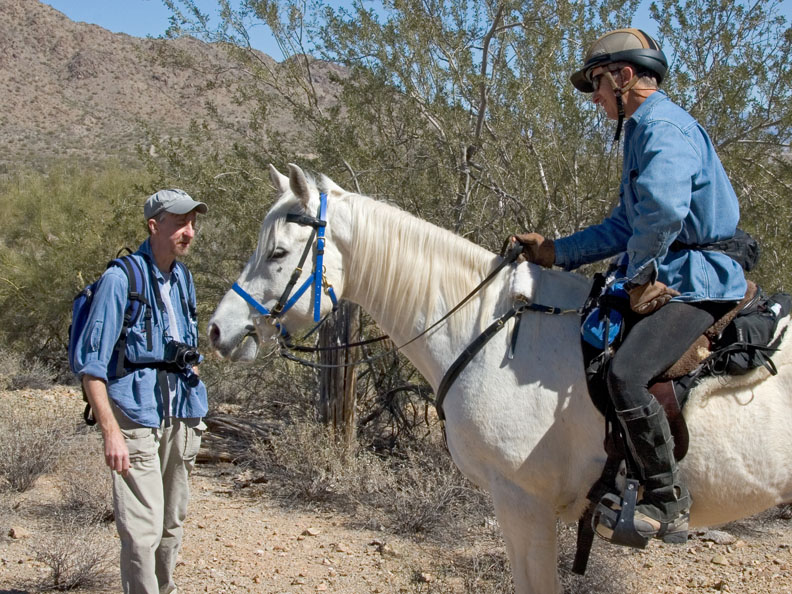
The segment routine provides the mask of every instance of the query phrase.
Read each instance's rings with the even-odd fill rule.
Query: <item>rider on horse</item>
[[[706,131],[658,87],[667,73],[667,60],[656,41],[639,29],[614,29],[597,40],[586,55],[583,66],[571,76],[571,83],[581,92],[593,94],[592,101],[603,108],[608,118],[618,121],[616,141],[624,126],[624,155],[619,201],[608,217],[598,224],[553,241],[533,232],[515,236],[523,245],[525,258],[547,268],[556,265],[568,270],[620,254],[618,276],[627,292],[635,323],[612,361],[608,376],[608,390],[645,492],[633,516],[635,531],[641,539],[660,538],[667,542],[686,542],[691,499],[673,454],[674,443],[664,411],[647,386],[683,355],[690,345],[746,294],[746,280],[741,266],[725,253],[703,247],[734,236],[739,218],[739,202]],[[597,534],[611,540],[616,526],[612,515],[602,514],[596,527]]]

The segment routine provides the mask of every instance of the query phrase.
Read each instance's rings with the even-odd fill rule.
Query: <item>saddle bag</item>
[[[710,358],[709,367],[713,374],[741,375],[761,366],[767,367],[770,372],[775,374],[775,368],[770,357],[778,345],[772,343],[780,320],[789,315],[792,310],[792,296],[785,293],[778,293],[768,296],[758,289],[756,298],[737,314],[730,324],[725,328],[713,346],[713,353]]]

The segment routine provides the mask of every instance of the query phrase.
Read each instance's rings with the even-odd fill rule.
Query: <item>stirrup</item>
[[[637,502],[639,483],[636,479],[627,479],[622,499],[612,493],[605,494],[596,507],[592,516],[592,526],[596,534],[602,538],[614,544],[642,549],[646,547],[650,539],[640,534],[636,529],[633,521]]]

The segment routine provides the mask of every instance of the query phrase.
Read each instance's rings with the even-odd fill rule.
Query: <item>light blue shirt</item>
[[[79,339],[80,346],[75,358],[79,377],[87,374],[106,381],[110,398],[127,417],[138,424],[149,427],[159,427],[165,417],[196,418],[205,416],[208,409],[206,386],[191,372],[174,374],[167,373],[175,387],[171,398],[162,395],[157,377],[157,370],[149,368],[137,369],[120,378],[113,377],[116,364],[114,348],[122,330],[123,318],[127,304],[128,282],[126,274],[121,268],[114,266],[107,269],[98,283],[87,322]],[[197,346],[198,333],[197,321],[183,301],[180,286],[188,288],[184,299],[195,309],[195,289],[190,276],[181,278],[186,268],[174,265],[170,273],[171,280],[169,296],[174,314],[179,320],[171,320],[169,314],[158,307],[153,285],[147,271],[145,283],[145,296],[152,309],[152,350],[148,351],[144,310],[145,304],[129,332],[126,347],[127,360],[138,363],[163,361],[165,343],[169,335],[191,346]],[[149,240],[145,240],[133,256],[141,263],[144,271],[150,270],[158,283],[164,282],[162,274],[153,262]]]
[[[747,288],[742,266],[722,252],[689,250],[668,251],[675,239],[685,244],[706,244],[733,237],[739,220],[739,202],[706,131],[685,111],[673,103],[661,90],[651,94],[625,123],[624,157],[619,203],[604,221],[555,241],[556,264],[568,270],[623,253],[620,263],[625,279],[641,285],[655,278],[681,293],[675,300],[688,302],[703,301],[733,301],[742,299]]]

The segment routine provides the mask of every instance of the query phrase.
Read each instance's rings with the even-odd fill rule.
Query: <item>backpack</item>
[[[775,376],[776,370],[770,357],[777,349],[777,345],[773,341],[780,319],[789,315],[792,308],[792,296],[785,293],[778,293],[768,296],[758,289],[757,295],[732,321],[723,331],[718,340],[708,364],[711,372],[717,374],[742,375],[760,366],[764,366]]]
[[[670,251],[678,251],[684,249],[722,252],[740,264],[744,271],[748,272],[753,270],[757,266],[761,252],[760,247],[756,239],[743,230],[738,228],[732,238],[708,244],[685,244],[677,240],[672,243],[669,248]]]
[[[117,361],[114,377],[121,377],[127,373],[124,368],[126,343],[129,330],[136,322],[143,305],[147,306],[144,313],[148,340],[147,347],[151,351],[152,321],[152,313],[150,305],[145,297],[145,277],[146,273],[141,267],[137,259],[129,255],[112,260],[108,263],[106,269],[115,266],[120,267],[126,274],[128,281],[127,303],[122,324],[122,330],[114,349],[115,357]],[[79,348],[78,342],[87,322],[99,279],[82,289],[75,297],[72,306],[72,318],[69,328],[68,355],[69,365],[72,372],[77,373],[75,358]],[[96,422],[91,413],[90,405],[87,403],[83,415],[87,425],[92,425]],[[83,389],[83,399],[88,401]]]

